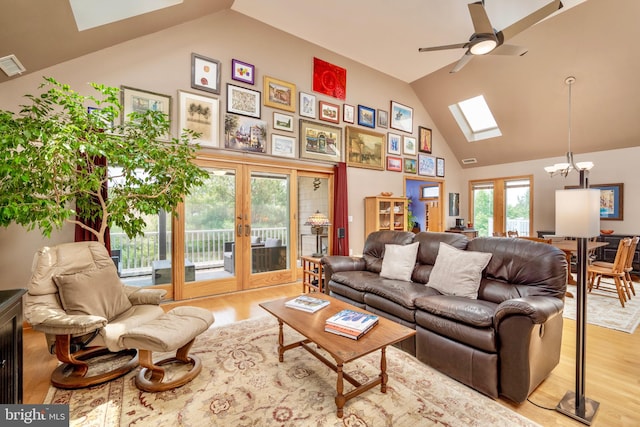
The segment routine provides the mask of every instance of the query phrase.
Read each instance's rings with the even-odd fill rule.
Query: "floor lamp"
[[[576,304],[577,308],[576,323],[576,376],[575,391],[568,391],[557,406],[555,410],[590,426],[599,406],[599,402],[585,398],[586,306],[587,246],[588,239],[599,235],[600,217],[599,209],[600,203],[600,191],[596,189],[589,189],[587,180],[588,170],[579,169],[580,177],[580,188],[571,190],[556,190],[556,224],[555,231],[557,235],[577,238],[577,295]]]
[[[313,257],[322,257],[323,253],[321,245],[321,235],[324,227],[332,225],[326,215],[317,211],[308,218],[304,225],[311,225],[312,234],[316,234],[316,253],[312,254]]]

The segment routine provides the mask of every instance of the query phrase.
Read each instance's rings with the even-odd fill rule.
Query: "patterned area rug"
[[[263,317],[209,330],[196,339],[192,352],[199,355],[204,365],[201,374],[185,386],[168,392],[150,393],[139,391],[132,381],[137,370],[124,377],[96,387],[71,391],[51,388],[45,402],[69,404],[72,426],[259,426],[489,426],[534,426],[538,425],[496,402],[437,372],[396,348],[388,348],[387,355],[389,381],[386,395],[376,387],[347,402],[342,420],[338,418],[334,401],[336,374],[301,347],[286,352],[283,363],[277,362],[277,323],[272,317]],[[362,383],[379,374],[379,351],[346,365],[345,370]],[[300,337],[285,326],[285,344]],[[345,382],[345,391],[350,390],[350,384]]]
[[[632,298],[625,303],[625,308],[622,307],[616,294],[596,289],[586,295],[587,305],[586,322],[591,324],[632,334],[640,323],[640,295],[632,296]],[[567,288],[574,296],[574,298],[565,298],[565,306],[563,316],[570,319],[576,320],[576,288],[572,286]],[[640,287],[637,283],[634,285],[637,294]],[[613,287],[613,285],[602,284],[601,286]]]

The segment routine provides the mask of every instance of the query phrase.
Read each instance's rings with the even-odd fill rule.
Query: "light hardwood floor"
[[[640,426],[640,331],[628,334],[587,324],[586,396],[601,403],[592,426]],[[301,293],[301,284],[297,283],[180,302],[163,304],[166,310],[178,305],[191,305],[211,309],[216,319],[214,327],[253,317],[264,315],[264,311],[257,305],[261,302],[284,296],[293,296]],[[24,403],[42,403],[49,387],[49,376],[56,364],[56,359],[47,352],[44,335],[27,328],[24,333]],[[560,363],[551,374],[530,396],[531,402],[553,409],[568,390],[575,390],[575,321],[565,320],[561,359]],[[517,406],[505,400],[497,400],[503,405],[544,426],[582,426],[582,424],[553,410],[542,409],[529,402]]]

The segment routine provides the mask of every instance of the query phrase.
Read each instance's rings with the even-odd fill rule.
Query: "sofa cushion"
[[[429,278],[427,285],[438,290],[443,294],[461,296],[476,299],[482,276],[482,272],[489,262],[492,255],[491,253],[463,251],[455,248],[445,243],[441,242],[435,264]]]
[[[386,278],[400,280],[408,282],[411,280],[412,273],[416,263],[416,256],[419,244],[418,242],[406,245],[399,245],[389,244],[385,245],[385,251],[380,272],[380,276]]]
[[[417,309],[428,312],[438,317],[451,319],[457,322],[467,324],[478,328],[493,327],[494,321],[494,315],[498,304],[488,301],[443,295],[417,297],[414,303]]]
[[[365,262],[366,270],[376,273],[380,273],[386,244],[393,244],[404,245],[413,243],[414,234],[412,232],[384,230],[370,233],[365,242],[362,258],[363,258]]]
[[[123,285],[118,276],[115,266],[111,265],[100,269],[92,269],[71,274],[54,276],[54,281],[58,288],[62,305],[67,314],[97,315],[110,321],[133,306],[127,296]]]

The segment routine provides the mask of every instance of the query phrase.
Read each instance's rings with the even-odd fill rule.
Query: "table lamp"
[[[310,225],[311,227],[312,233],[316,235],[316,253],[312,254],[313,257],[322,257],[323,255],[321,245],[321,236],[323,229],[323,227],[332,225],[325,214],[321,213],[318,210],[308,218],[304,225]]]

